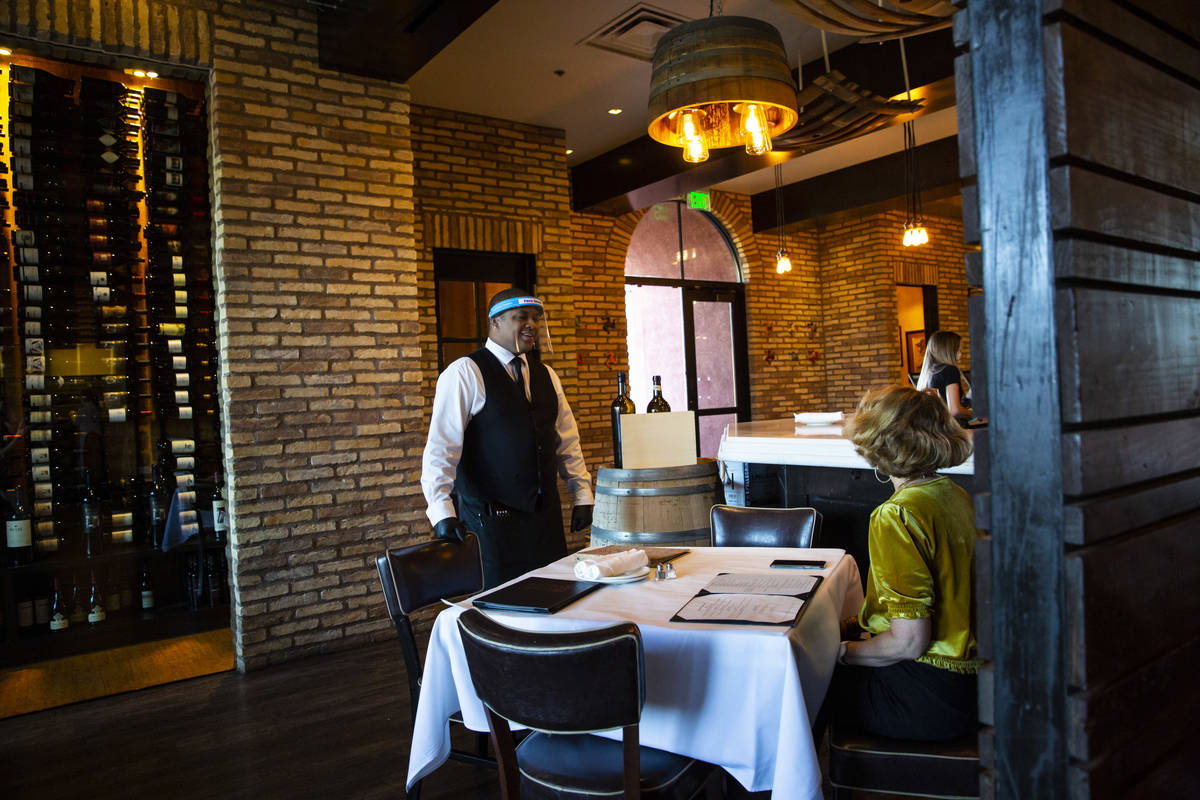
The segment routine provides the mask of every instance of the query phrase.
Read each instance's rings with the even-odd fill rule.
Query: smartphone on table
[[[804,560],[782,559],[776,559],[769,564],[770,568],[803,569],[813,569],[818,570],[826,568],[827,562],[820,560]]]

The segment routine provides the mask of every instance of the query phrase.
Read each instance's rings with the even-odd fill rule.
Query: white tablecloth
[[[693,548],[691,553],[676,560],[677,579],[605,586],[552,615],[486,612],[505,625],[530,630],[579,630],[627,620],[640,625],[645,651],[646,700],[640,723],[640,743],[720,765],[749,791],[774,790],[774,797],[798,800],[821,798],[821,778],[810,727],[826,691],[836,659],[840,619],[856,613],[863,597],[855,560],[841,550],[769,548]],[[667,621],[718,572],[777,572],[767,565],[776,558],[826,559],[825,579],[795,627],[673,623]],[[466,604],[445,609],[435,621],[428,648],[409,763],[408,787],[446,761],[450,748],[448,717],[459,709],[469,729],[487,731],[486,713],[474,692],[455,622]],[[572,579],[573,555],[529,574]]]

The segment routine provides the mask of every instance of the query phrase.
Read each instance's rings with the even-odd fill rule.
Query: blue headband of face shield
[[[533,306],[541,310],[543,309],[543,304],[541,300],[532,296],[521,296],[506,299],[498,302],[491,306],[488,313],[488,317],[492,318],[513,308]]]

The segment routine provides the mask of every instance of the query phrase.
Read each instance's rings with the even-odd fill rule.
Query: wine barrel
[[[614,544],[644,546],[707,546],[710,541],[709,513],[712,506],[722,500],[716,460],[707,459],[693,465],[644,469],[599,468],[590,544],[594,546]]]

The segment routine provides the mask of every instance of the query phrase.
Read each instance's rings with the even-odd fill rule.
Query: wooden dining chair
[[[744,546],[805,548],[815,546],[819,539],[822,519],[820,512],[813,508],[766,508],[719,505],[713,506],[710,512],[711,541],[713,546],[720,547]]]
[[[596,630],[551,633],[518,631],[495,622],[476,609],[468,609],[457,619],[464,651],[476,693],[485,706],[500,773],[503,800],[562,798],[614,797],[681,800],[719,791],[721,771],[710,763],[639,745],[639,722],[645,697],[643,648],[639,627],[628,622]],[[536,730],[515,747],[510,722]],[[590,734],[622,728],[621,742]]]
[[[444,540],[436,540],[401,548],[390,549],[375,559],[387,609],[401,644],[410,693],[412,721],[415,726],[422,671],[422,659],[418,650],[410,615],[441,600],[473,594],[483,588],[482,564],[478,539],[474,533],[467,533],[462,543]],[[487,735],[479,732],[476,736],[476,752],[452,749],[449,757],[459,761],[480,765],[496,766],[496,761],[487,755]],[[408,800],[419,800],[420,781],[407,794]],[[450,722],[461,724],[461,719],[456,715]]]

